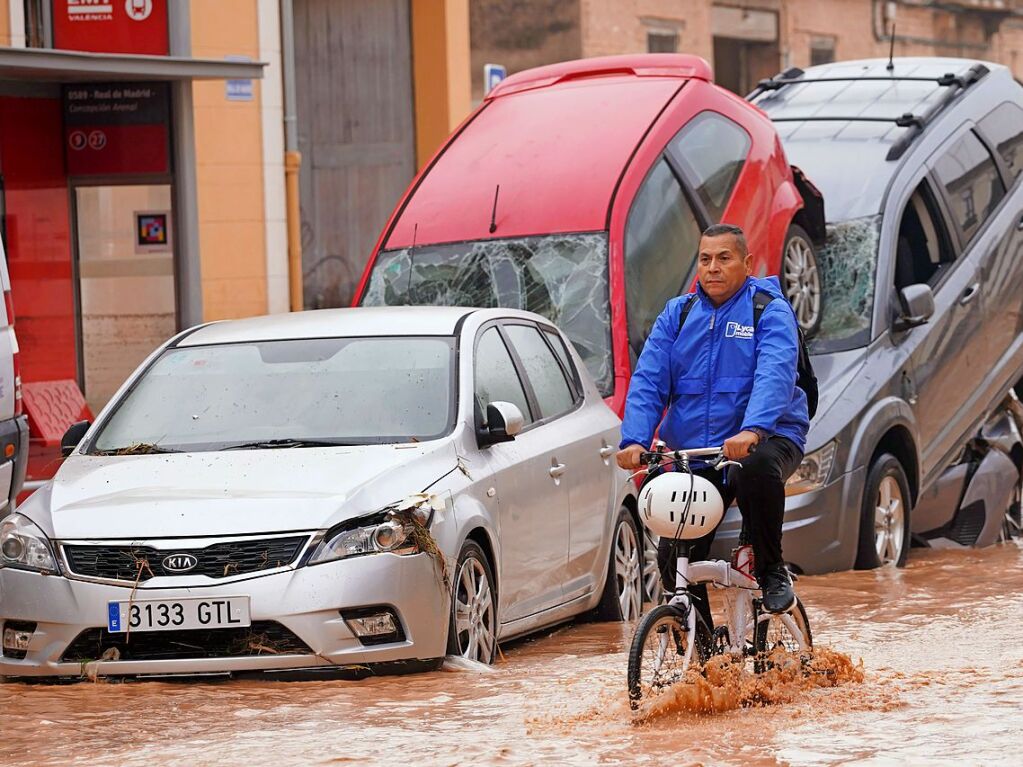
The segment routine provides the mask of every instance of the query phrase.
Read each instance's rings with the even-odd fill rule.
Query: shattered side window
[[[613,389],[608,282],[608,248],[606,231],[417,246],[411,254],[408,248],[381,252],[374,264],[362,306],[431,305],[522,309],[540,314],[559,327],[573,343],[603,396],[609,395]]]
[[[828,225],[826,243],[818,255],[823,285],[821,326],[811,343],[812,353],[823,353],[864,346],[869,340],[873,304],[881,215],[865,217]]]

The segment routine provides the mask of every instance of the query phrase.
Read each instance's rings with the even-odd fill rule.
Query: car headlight
[[[816,451],[805,456],[802,462],[793,474],[787,481],[785,491],[787,495],[795,495],[818,489],[826,484],[829,478],[834,461],[836,447],[836,443],[832,441]]]
[[[415,528],[417,524],[411,516],[390,510],[348,521],[328,531],[309,559],[307,564],[315,564],[363,555],[388,552],[400,555],[416,554],[421,551]]]
[[[43,572],[58,572],[59,570],[48,539],[41,529],[25,516],[15,513],[3,519],[0,523],[0,567],[8,567]]]

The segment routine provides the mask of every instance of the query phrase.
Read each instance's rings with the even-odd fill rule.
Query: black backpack
[[[799,342],[799,351],[797,367],[797,384],[806,394],[809,418],[813,418],[817,410],[819,395],[818,382],[813,370],[803,331],[797,326]],[[764,291],[757,291],[754,296],[753,321],[754,331],[758,325],[764,309],[775,298]],[[684,304],[680,316],[677,334],[681,332],[697,295],[693,294]]]

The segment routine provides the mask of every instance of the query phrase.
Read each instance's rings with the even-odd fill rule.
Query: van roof
[[[553,65],[519,73],[502,82],[423,174],[383,245],[385,249],[408,247],[413,241],[422,244],[601,230],[606,228],[607,213],[618,179],[645,133],[678,90],[690,79],[709,80],[710,68],[698,57],[664,54],[604,58]],[[495,231],[490,232],[496,197]]]

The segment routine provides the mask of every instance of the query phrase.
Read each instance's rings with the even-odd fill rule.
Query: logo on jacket
[[[726,326],[725,335],[726,338],[753,339],[754,327],[751,325],[742,325],[736,322],[728,322]]]

